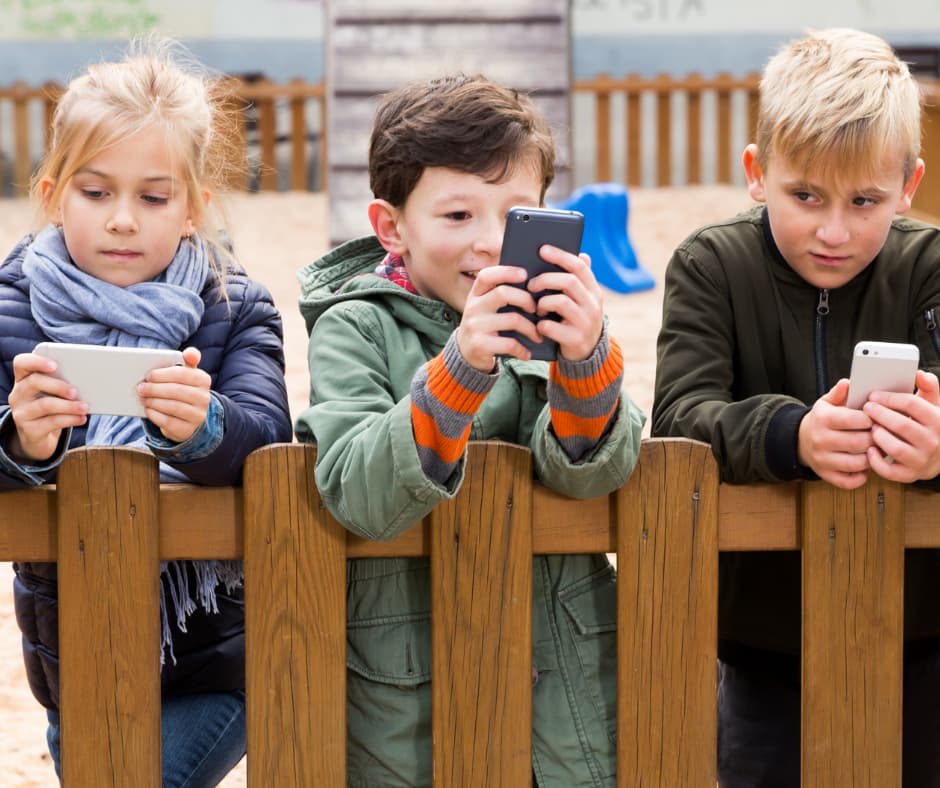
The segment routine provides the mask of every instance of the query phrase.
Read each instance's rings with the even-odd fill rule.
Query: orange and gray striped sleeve
[[[451,476],[464,452],[469,439],[472,422],[483,401],[496,382],[499,373],[490,374],[481,372],[464,360],[457,346],[455,335],[451,335],[442,352],[422,366],[415,375],[411,388],[411,415],[414,435],[422,468],[428,477],[442,484]]]
[[[616,340],[610,337],[606,323],[593,354],[583,361],[571,362],[559,356],[558,360],[550,363],[548,394],[552,429],[569,458],[574,462],[581,460],[597,446],[611,425],[619,402],[624,370],[622,351]]]

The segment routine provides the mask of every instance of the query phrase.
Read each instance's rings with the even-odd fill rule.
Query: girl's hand
[[[525,282],[527,274],[523,268],[505,265],[493,265],[481,269],[478,273],[467,299],[457,333],[457,344],[464,359],[473,367],[488,374],[495,368],[497,356],[506,355],[525,360],[530,359],[531,353],[514,338],[500,335],[499,331],[515,331],[526,336],[537,344],[542,339],[533,323],[523,315],[515,312],[499,313],[499,308],[509,305],[515,306],[527,312],[535,312],[536,304],[530,292],[510,284]]]
[[[14,384],[7,399],[16,430],[7,449],[12,457],[35,462],[45,461],[53,455],[59,442],[63,429],[82,425],[87,421],[88,404],[77,399],[77,390],[67,382],[51,376],[57,366],[55,361],[30,353],[16,355],[13,360]]]
[[[202,354],[196,347],[189,347],[183,350],[184,366],[174,366],[157,369],[150,372],[144,382],[138,385],[137,391],[148,418],[168,440],[180,443],[191,437],[205,422],[209,408],[211,379],[208,373],[197,368]]]
[[[868,458],[871,468],[880,476],[891,481],[908,482],[923,479],[930,479],[940,474],[940,385],[935,375],[919,369],[915,379],[917,394],[874,392],[862,409],[873,421],[872,432],[874,444],[868,451]]]
[[[553,312],[560,316],[562,320],[540,320],[536,326],[540,334],[557,342],[562,356],[569,361],[582,361],[592,354],[600,338],[603,327],[603,293],[591,270],[591,262],[588,254],[575,255],[550,245],[543,245],[539,252],[543,259],[558,266],[562,270],[541,274],[530,281],[528,287],[531,292],[536,293],[545,290],[560,291],[555,294],[541,296],[538,302],[537,311],[540,316]]]

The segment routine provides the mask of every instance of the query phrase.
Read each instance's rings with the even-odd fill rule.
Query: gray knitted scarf
[[[50,226],[37,235],[26,251],[22,268],[30,284],[30,303],[33,317],[45,335],[58,342],[129,347],[178,348],[198,329],[206,307],[201,295],[210,271],[206,246],[197,236],[183,240],[168,268],[154,279],[125,287],[115,286],[79,270],[69,256],[61,228]],[[162,561],[161,566],[161,666],[166,650],[176,664],[165,595],[170,594],[178,629],[186,633],[186,618],[198,608],[190,589],[188,568],[195,574],[197,601],[208,612],[217,613],[216,587],[222,582],[230,592],[243,581],[241,561]],[[94,415],[88,419],[86,445],[133,446],[147,447],[141,419],[134,417]],[[163,482],[188,482],[184,473],[160,462],[160,475]]]

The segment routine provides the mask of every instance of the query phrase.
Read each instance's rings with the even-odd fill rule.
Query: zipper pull
[[[819,316],[824,316],[828,315],[830,311],[829,304],[829,296],[828,289],[822,289],[819,293],[819,300],[817,306],[816,311]]]
[[[931,332],[935,331],[937,327],[935,312],[934,308],[928,308],[923,314],[926,324],[927,330]]]

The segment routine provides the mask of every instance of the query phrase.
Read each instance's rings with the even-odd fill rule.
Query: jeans
[[[161,717],[162,751],[162,784],[164,788],[208,788],[216,786],[238,763],[246,752],[245,691],[234,691],[229,693],[199,694],[163,698]],[[61,780],[61,736],[58,711],[48,710],[47,742],[57,774]]]
[[[800,788],[800,723],[801,709],[799,658],[793,658],[792,664],[762,665],[760,660],[746,660],[751,664],[719,662],[718,701],[718,767],[720,788]],[[903,685],[902,775],[904,788],[940,788],[940,750],[936,745],[940,719],[940,642],[935,640],[905,645]]]

